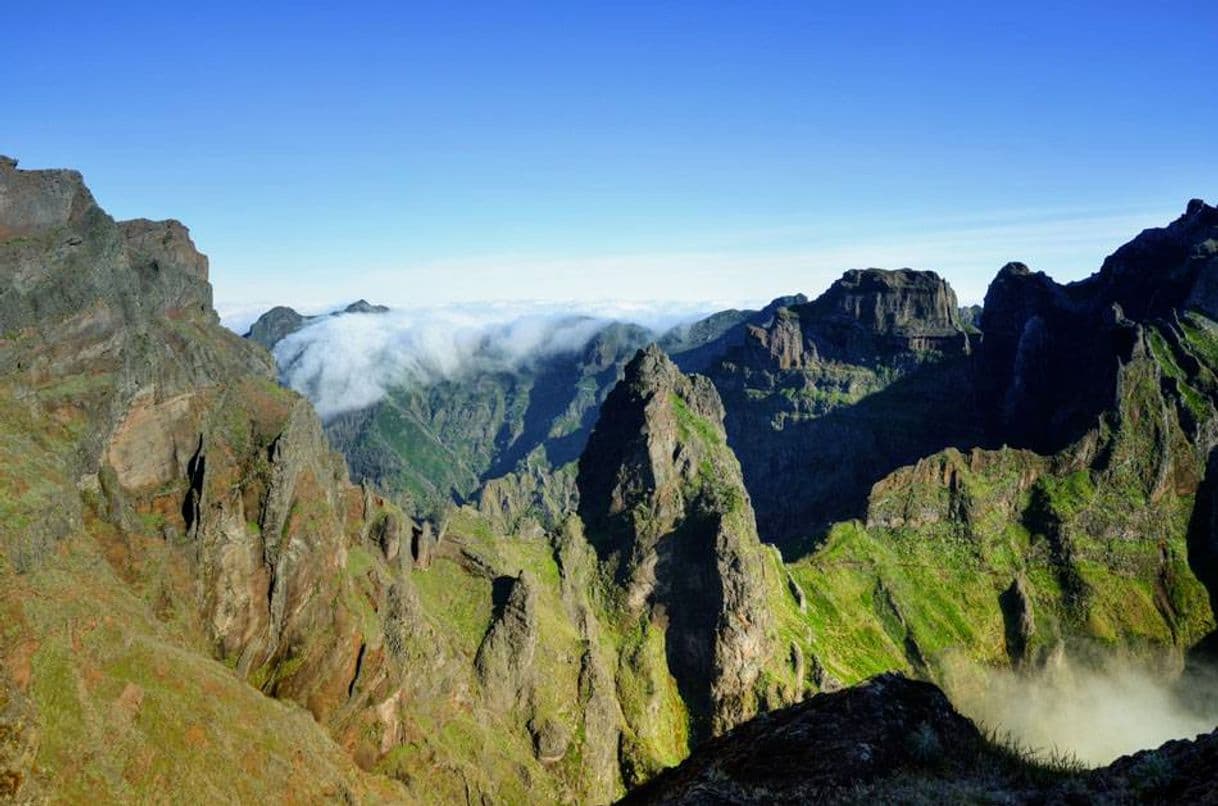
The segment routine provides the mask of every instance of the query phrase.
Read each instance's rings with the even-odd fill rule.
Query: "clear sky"
[[[761,300],[792,291],[818,292],[847,267],[912,265],[945,273],[965,301],[978,301],[1001,263],[1016,258],[1065,280],[1086,276],[1123,240],[1179,215],[1190,196],[1218,198],[1218,1],[980,3],[653,2],[232,4],[16,3],[5,6],[0,54],[0,149],[31,167],[78,167],[114,216],[179,217],[210,256],[219,304],[282,302],[305,306],[360,297],[397,304],[435,304],[488,299]]]

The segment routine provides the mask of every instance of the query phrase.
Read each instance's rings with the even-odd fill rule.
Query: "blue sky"
[[[1218,198],[1218,113],[1212,70],[1218,47],[1218,2],[1029,2],[992,9],[976,3],[416,3],[295,5],[197,4],[187,11],[170,4],[18,4],[5,8],[5,43],[0,52],[0,148],[29,166],[81,168],[101,202],[117,217],[179,217],[211,258],[217,299],[222,306],[284,302],[307,306],[358,298],[427,305],[487,299],[682,300],[755,301],[794,291],[817,292],[848,267],[909,265],[943,272],[966,301],[978,301],[1001,263],[1016,258],[1065,280],[1083,277],[1140,228],[1167,223],[1194,196]]]

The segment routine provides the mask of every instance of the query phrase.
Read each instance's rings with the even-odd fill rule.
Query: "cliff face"
[[[620,792],[619,736],[625,725],[616,678],[621,635],[595,586],[596,560],[577,521],[507,537],[471,507],[449,512],[436,523],[414,523],[370,488],[353,487],[307,401],[275,384],[270,354],[221,328],[211,307],[205,260],[177,222],[115,222],[99,209],[75,172],[22,171],[0,162],[0,465],[0,794],[21,799],[61,798],[262,800],[270,797],[367,802],[490,796],[606,802]],[[623,662],[623,680],[635,681],[632,662]]]
[[[1139,338],[1138,326],[1177,322],[1188,310],[1210,319],[1215,315],[1218,293],[1214,278],[1218,271],[1218,211],[1195,199],[1181,217],[1164,228],[1147,230],[1106,259],[1099,272],[1086,280],[1063,286],[1017,262],[1004,267],[988,289],[981,326],[986,338],[981,355],[980,386],[990,417],[989,428],[997,438],[1045,452],[1059,449],[1092,427],[1098,414],[1116,404],[1119,365],[1128,361]]]
[[[605,802],[619,790],[617,739],[620,721],[611,654],[599,645],[596,607],[585,587],[564,581],[592,567],[578,525],[566,534],[562,569],[546,535],[499,548],[476,511],[462,511],[442,524],[415,524],[372,490],[353,487],[309,403],[275,383],[270,354],[220,327],[211,305],[206,261],[177,222],[115,222],[97,207],[77,173],[22,170],[0,162],[0,453],[0,670],[0,792],[22,798],[99,796],[119,800],[155,797],[366,801],[463,797],[470,792]]]
[[[319,421],[306,402],[274,385],[269,357],[221,330],[212,309],[206,258],[195,250],[184,227],[176,222],[113,222],[94,202],[76,173],[17,171],[5,175],[6,220],[12,221],[4,265],[11,279],[5,299],[5,326],[16,372],[8,380],[10,390],[32,390],[41,404],[29,414],[71,424],[62,460],[80,492],[75,503],[58,498],[53,506],[70,508],[74,525],[92,514],[122,532],[148,531],[173,544],[191,546],[198,589],[175,591],[184,607],[199,593],[200,626],[221,658],[231,660],[244,675],[306,651],[317,653],[299,693],[324,718],[334,691],[345,689],[344,670],[354,665],[354,631],[328,603],[342,594],[334,582],[348,534],[348,499],[357,493],[347,482],[344,462],[325,445]],[[7,547],[18,568],[36,568],[57,536],[35,526],[47,516],[31,512],[30,527]],[[48,217],[52,200],[62,215]],[[319,628],[330,643],[317,646]]]
[[[881,477],[870,489],[863,517],[831,527],[822,546],[789,567],[803,589],[821,591],[823,618],[854,623],[852,633],[878,636],[876,643],[834,640],[828,633],[813,634],[805,653],[838,679],[855,679],[850,670],[900,668],[954,685],[952,693],[967,702],[967,685],[954,678],[956,646],[992,663],[1039,664],[1063,646],[1100,642],[1180,660],[1213,630],[1213,558],[1212,453],[1218,426],[1218,326],[1190,302],[1218,266],[1211,257],[1212,209],[1190,205],[1187,215],[1163,231],[1148,231],[1108,260],[1099,275],[1065,287],[1016,263],[1004,267],[990,288],[982,320],[984,338],[969,369],[989,434],[969,450],[941,449]],[[1135,254],[1141,271],[1161,278],[1175,309],[1133,303],[1130,289],[1158,287],[1129,267]],[[1136,320],[1125,314],[1121,299],[1141,312]],[[859,563],[852,571],[840,566],[844,556]],[[1188,287],[1169,294],[1173,278]]]
[[[204,659],[210,654],[235,666],[241,675],[278,674],[294,657],[310,659],[296,676],[296,698],[325,720],[346,688],[358,644],[335,572],[344,562],[351,495],[341,458],[328,450],[308,403],[274,385],[270,356],[222,330],[211,307],[206,261],[178,222],[114,221],[99,208],[75,171],[19,171],[11,160],[0,162],[0,356],[5,468],[0,529],[6,607],[17,632],[6,635],[6,703],[28,745],[12,775],[26,797],[37,797],[81,748],[117,728],[104,718],[65,718],[62,708],[93,714],[115,690],[130,722],[120,732],[128,750],[148,758],[185,751],[163,740],[164,716],[199,721],[194,740],[217,748],[230,746],[226,725],[209,725],[203,700],[125,670],[152,654],[154,675],[180,674],[194,685],[213,686],[218,708],[244,706],[275,724],[300,720],[246,696],[244,685]],[[316,727],[283,726],[321,766],[318,780],[290,784],[272,771],[269,781],[299,792],[366,791],[369,785]],[[80,781],[96,775],[98,787],[114,796],[135,795],[148,787],[199,786],[207,765],[223,763],[226,750],[203,754],[177,784],[134,772],[127,780],[95,765]],[[291,752],[292,739],[258,751],[266,762]],[[197,791],[220,791],[213,781]]]
[[[833,361],[852,364],[869,364],[892,354],[933,351],[956,354],[967,350],[969,344],[961,323],[955,293],[945,281],[933,272],[870,269],[848,271],[819,297],[810,302],[785,308],[788,314],[777,318],[767,327],[757,327],[751,332],[761,347],[766,348],[779,369],[789,369]]]
[[[761,536],[791,556],[806,553],[832,522],[862,515],[870,486],[890,471],[948,445],[978,444],[982,439],[970,370],[972,343],[961,324],[955,295],[946,282],[932,272],[867,270],[848,272],[815,301],[770,307],[768,316],[749,325],[740,343],[723,345],[721,355],[705,369],[725,403],[727,437],[742,466],[745,483],[755,503]]]
[[[707,378],[684,375],[657,346],[639,352],[626,368],[624,379],[609,395],[579,465],[580,510],[591,541],[624,590],[626,612],[663,630],[668,664],[694,721],[695,739],[728,728],[757,710],[754,688],[771,653],[768,592],[774,581],[767,557],[757,537],[751,505],[722,429],[723,406]]]

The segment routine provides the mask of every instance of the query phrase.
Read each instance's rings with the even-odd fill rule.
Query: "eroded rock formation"
[[[766,607],[768,577],[763,550],[757,538],[751,506],[722,429],[723,407],[711,383],[704,376],[686,376],[654,345],[638,353],[627,367],[624,379],[609,395],[579,466],[580,507],[594,547],[614,568],[629,610],[667,621],[667,659],[684,697],[704,731],[718,732],[748,716],[756,708],[753,687],[769,653],[766,635],[770,617]]]

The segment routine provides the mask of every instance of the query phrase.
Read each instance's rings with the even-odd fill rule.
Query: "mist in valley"
[[[1182,674],[1178,661],[1168,659],[1155,663],[1112,655],[1057,652],[1040,667],[1018,670],[974,666],[954,671],[946,688],[960,711],[997,737],[1032,751],[1043,759],[1074,760],[1088,767],[1103,766],[1123,755],[1157,747],[1172,739],[1190,739],[1218,728],[1218,671],[1211,667],[1191,666]]]

